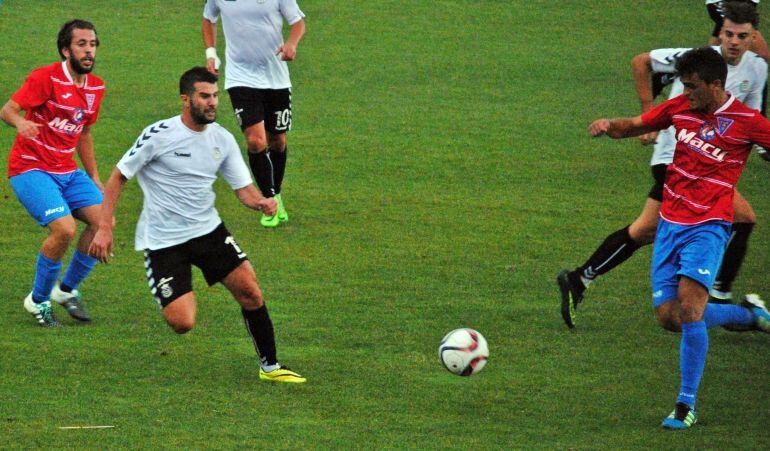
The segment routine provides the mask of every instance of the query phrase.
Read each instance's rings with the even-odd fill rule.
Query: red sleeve
[[[770,121],[760,114],[756,114],[749,130],[750,138],[751,142],[760,145],[766,149],[770,149]]]
[[[23,85],[10,98],[20,105],[23,110],[27,111],[44,103],[49,99],[52,92],[52,85],[50,79],[49,74],[41,70],[34,70],[27,78]]]
[[[651,110],[645,113],[643,113],[641,117],[644,124],[656,130],[662,130],[672,125],[672,118],[676,111],[680,111],[683,102],[687,102],[687,99],[682,95],[669,100],[657,106]]]

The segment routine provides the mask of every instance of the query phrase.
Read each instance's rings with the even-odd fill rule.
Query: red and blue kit
[[[690,101],[683,95],[663,103],[642,115],[642,122],[658,131],[673,125],[675,129],[676,146],[673,161],[667,169],[660,215],[664,219],[675,224],[692,225],[714,220],[733,221],[733,192],[754,143],[764,146],[770,146],[770,122],[757,111],[746,106],[731,95],[722,107],[711,114],[690,109]]]
[[[59,62],[34,70],[28,77],[23,85],[11,98],[25,110],[27,120],[40,124],[38,136],[29,140],[18,134],[9,156],[8,177],[34,170],[41,170],[54,174],[65,174],[77,170],[77,163],[72,158],[84,126],[90,126],[96,122],[104,92],[104,82],[93,74],[86,75],[84,85],[80,87],[76,86],[66,67],[66,62]]]

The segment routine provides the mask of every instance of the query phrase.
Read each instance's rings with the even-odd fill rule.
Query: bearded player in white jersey
[[[653,242],[658,223],[666,169],[672,160],[676,141],[671,128],[659,133],[653,132],[640,137],[643,144],[656,143],[651,163],[652,174],[655,181],[641,214],[629,225],[608,235],[603,242],[583,264],[572,271],[562,270],[556,279],[561,292],[562,317],[569,328],[575,327],[576,307],[583,299],[584,291],[591,282],[631,257],[637,249]],[[759,110],[763,108],[765,87],[767,80],[768,67],[765,60],[749,50],[759,20],[755,6],[745,2],[728,2],[724,9],[725,17],[720,36],[720,46],[714,47],[726,60],[728,69],[726,89],[750,108]],[[734,207],[735,215],[732,233],[717,278],[710,292],[710,302],[730,303],[732,298],[731,287],[746,254],[748,239],[756,220],[755,214],[749,203],[735,190]],[[677,58],[690,49],[682,48],[670,48],[653,50],[636,56],[632,62],[636,88],[644,113],[654,108],[651,73],[674,73]],[[677,79],[672,87],[669,98],[673,98],[683,93],[682,83]]]
[[[278,205],[276,214],[264,214],[260,222],[263,227],[275,227],[288,219],[281,194],[287,159],[286,134],[292,125],[291,86],[287,62],[295,59],[299,42],[305,32],[304,13],[299,9],[296,0],[254,0],[250,1],[206,0],[203,13],[202,31],[208,70],[217,75],[220,63],[216,50],[217,22],[221,16],[226,44],[226,67],[225,88],[229,94],[236,118],[245,137],[250,168],[264,197],[274,197]],[[288,40],[283,40],[282,29],[284,21],[290,25]]]
[[[215,122],[218,99],[217,76],[202,67],[195,67],[184,73],[180,80],[180,93],[183,109],[181,115],[157,122],[147,127],[118,163],[105,188],[99,226],[88,253],[105,263],[112,256],[113,230],[112,216],[123,187],[128,180],[136,176],[144,195],[143,209],[136,227],[135,248],[144,251],[149,286],[168,324],[176,333],[183,334],[194,328],[196,316],[196,302],[192,287],[192,265],[199,267],[208,285],[222,282],[240,305],[245,324],[260,359],[259,378],[279,382],[303,383],[307,380],[277,361],[273,326],[252,266],[221,220],[214,206],[215,196],[212,186],[219,172],[246,207],[271,215],[276,211],[276,200],[264,197],[254,185],[232,134]]]

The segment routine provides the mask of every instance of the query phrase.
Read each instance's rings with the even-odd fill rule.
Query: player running
[[[644,144],[655,143],[651,164],[651,170],[655,182],[649,193],[646,203],[640,215],[629,225],[611,233],[584,263],[573,271],[563,270],[556,279],[561,292],[562,317],[569,328],[575,327],[577,305],[583,300],[584,292],[590,283],[631,257],[639,248],[652,243],[656,232],[663,193],[663,181],[667,166],[672,162],[676,140],[674,128],[670,128],[659,132],[652,132],[639,137]],[[726,7],[721,45],[714,48],[725,57],[728,67],[726,90],[752,109],[761,109],[764,101],[764,90],[767,80],[768,67],[766,62],[748,49],[759,20],[755,9],[744,3],[731,3]],[[749,203],[736,190],[734,198],[735,222],[722,265],[712,291],[712,301],[728,302],[732,299],[731,287],[746,254],[748,240],[756,220],[755,214]],[[633,61],[635,85],[644,113],[654,108],[652,92],[651,74],[655,72],[676,74],[675,61],[688,49],[670,48],[653,50],[636,56]],[[679,96],[685,88],[678,79],[671,88],[670,99]]]
[[[245,324],[260,359],[260,378],[268,381],[303,383],[306,379],[277,362],[274,329],[253,270],[244,251],[240,248],[223,223],[214,205],[215,197],[212,186],[219,172],[246,207],[269,214],[275,214],[276,201],[262,196],[253,184],[235,139],[228,131],[215,122],[218,99],[217,77],[201,66],[185,71],[180,80],[180,95],[183,107],[181,115],[157,122],[147,127],[118,163],[107,184],[99,227],[89,250],[91,254],[106,263],[111,254],[114,223],[111,219],[120,194],[127,180],[136,176],[144,195],[143,208],[136,228],[135,248],[144,251],[149,286],[168,324],[179,334],[187,333],[195,326],[196,302],[192,287],[191,265],[199,266],[209,286],[222,282],[240,305]]]
[[[99,40],[93,23],[77,19],[65,23],[58,32],[57,47],[62,61],[33,70],[21,87],[1,109],[0,118],[17,129],[18,134],[10,153],[8,172],[10,183],[18,199],[36,221],[50,230],[38,254],[33,288],[24,301],[24,308],[35,317],[40,326],[60,326],[51,308],[50,298],[63,306],[74,319],[86,322],[92,319],[82,303],[77,288],[98,262],[86,253],[97,225],[103,189],[96,165],[91,127],[96,123],[104,93],[104,81],[91,73],[94,68]],[[56,284],[64,256],[77,231],[76,219],[87,223],[60,285]],[[79,169],[72,156],[77,152],[86,172]]]
[[[662,427],[669,429],[687,429],[697,422],[696,395],[704,368],[708,346],[708,328],[719,326],[751,327],[770,334],[770,313],[757,297],[746,297],[742,305],[708,303],[708,290],[713,284],[731,229],[734,189],[754,143],[770,146],[770,122],[724,89],[727,76],[727,66],[721,55],[712,48],[698,48],[684,53],[675,64],[685,90],[682,94],[639,116],[630,118],[598,119],[589,126],[591,136],[607,135],[615,139],[641,135],[673,126],[675,130],[676,148],[673,161],[668,167],[665,175],[659,225],[656,233],[651,270],[653,303],[657,319],[664,329],[681,333],[680,360],[681,384],[674,411],[663,420]]]

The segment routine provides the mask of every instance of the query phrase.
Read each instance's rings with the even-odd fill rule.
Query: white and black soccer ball
[[[478,331],[467,328],[460,328],[452,331],[445,335],[439,346],[439,358],[447,370],[454,374],[461,376],[470,376],[482,370],[486,364],[489,356],[489,352],[487,343],[485,339]]]

